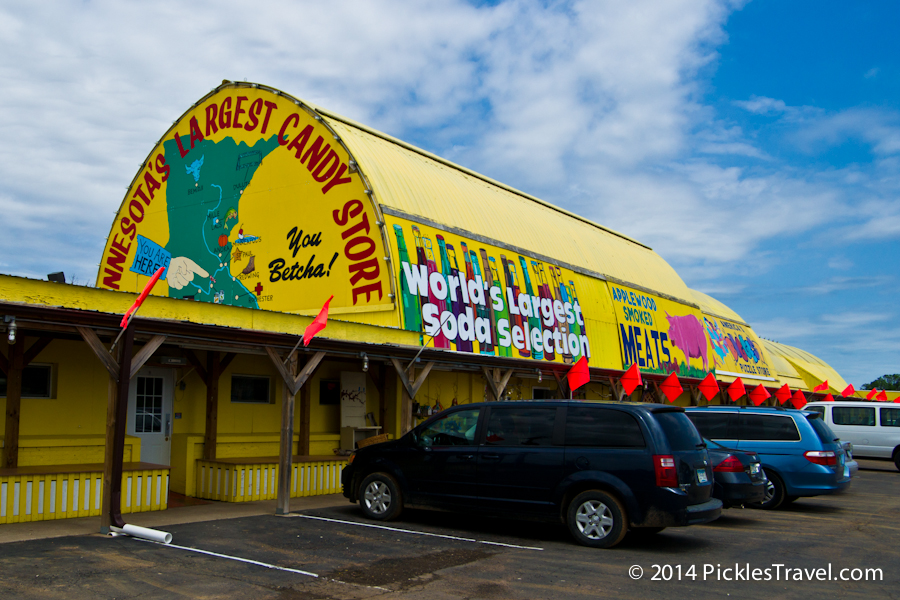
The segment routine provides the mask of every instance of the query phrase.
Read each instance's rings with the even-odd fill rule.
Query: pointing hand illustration
[[[195,273],[203,278],[209,277],[209,273],[192,260],[186,257],[173,257],[170,262],[168,269],[167,278],[168,285],[174,289],[179,290],[193,281]]]

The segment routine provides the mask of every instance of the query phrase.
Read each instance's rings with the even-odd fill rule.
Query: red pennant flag
[[[590,381],[590,376],[589,372],[588,361],[585,355],[582,356],[572,367],[567,374],[568,383],[570,390],[574,392],[577,389]]]
[[[831,393],[827,394],[823,400],[824,401],[833,402],[834,400],[834,398]]]
[[[850,384],[843,390],[842,394],[841,392],[842,397],[846,397],[854,395],[856,391],[853,385],[851,384]]]
[[[643,383],[641,377],[640,372],[638,368],[637,363],[633,363],[625,372],[620,379],[620,381],[626,393],[630,395],[637,387]]]
[[[766,400],[772,396],[765,387],[761,384],[760,384],[750,392],[749,396],[751,400],[755,406],[760,406]]]
[[[329,303],[333,298],[333,294],[324,304],[318,315],[315,318],[307,327],[304,332],[303,339],[304,346],[308,346],[309,343],[315,335],[326,327],[329,307]]]
[[[708,401],[712,400],[720,391],[717,381],[712,373],[708,373],[704,380],[699,384],[698,388]]]
[[[900,403],[900,396],[897,396],[899,397],[895,398],[893,402],[896,403]]]
[[[672,372],[659,386],[669,401],[674,402],[683,392],[683,388],[681,385],[676,373]]]
[[[783,405],[785,402],[791,398],[791,393],[788,384],[784,384],[780,389],[775,392],[775,396],[779,401],[779,403]]]
[[[805,397],[801,391],[797,390],[791,398],[792,405],[798,410],[802,408],[806,405],[806,401]]]
[[[887,401],[888,399],[886,392],[883,389],[878,395],[877,393],[876,399],[880,401]]]
[[[737,377],[727,388],[728,393],[733,402],[735,402],[747,393],[740,377]]]
[[[129,316],[136,312],[142,304],[164,271],[165,267],[160,267],[150,279],[135,302],[134,303],[123,316],[120,325],[124,329],[127,325]]]
[[[820,384],[814,387],[814,392],[826,391],[829,389],[829,385],[827,379]]]
[[[873,388],[866,396],[866,400],[871,400],[877,393],[878,392],[877,388]]]

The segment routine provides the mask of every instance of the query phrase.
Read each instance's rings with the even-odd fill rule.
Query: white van
[[[856,458],[881,458],[892,459],[900,471],[900,405],[881,402],[857,401],[835,401],[833,402],[813,402],[806,405],[803,410],[820,412],[826,422],[840,439],[853,442],[853,453]]]

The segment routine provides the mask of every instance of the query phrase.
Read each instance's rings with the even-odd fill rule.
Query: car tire
[[[567,524],[570,532],[579,544],[596,548],[610,548],[622,541],[628,529],[625,511],[620,502],[610,494],[599,490],[588,490],[577,495],[569,504],[567,511]]]
[[[368,519],[387,521],[396,519],[402,511],[402,497],[396,480],[387,473],[372,473],[364,479],[359,489],[359,503],[364,514]]]
[[[784,503],[786,496],[785,488],[783,483],[779,476],[764,469],[765,474],[768,480],[765,493],[764,500],[757,503],[747,503],[748,507],[771,510],[776,509]]]
[[[894,451],[893,456],[893,460],[895,464],[895,466],[900,472],[900,448],[896,448]]]

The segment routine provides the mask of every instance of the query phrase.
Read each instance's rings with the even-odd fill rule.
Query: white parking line
[[[171,544],[162,544],[162,543],[135,537],[134,539],[138,541],[150,543],[169,548],[173,548],[236,561],[261,566],[267,568],[294,573],[340,584],[373,589],[384,591],[392,591],[388,588],[351,583],[346,582],[336,579],[321,577],[317,574],[301,570],[283,567],[250,559],[217,553],[196,548],[182,546]]]
[[[131,538],[139,541],[157,544],[166,547],[175,548],[183,550],[237,561],[283,571],[291,572],[315,578],[320,577],[317,574],[301,570],[288,568],[249,559],[202,550],[197,548],[187,547],[171,544],[163,544],[150,540],[139,538]]]
[[[285,516],[310,519],[342,524],[379,529],[410,534],[434,537],[466,542],[500,546],[518,549],[544,551],[542,547],[533,547],[474,539],[455,536],[410,530],[380,525],[327,518],[309,515],[297,514],[293,513]]]

